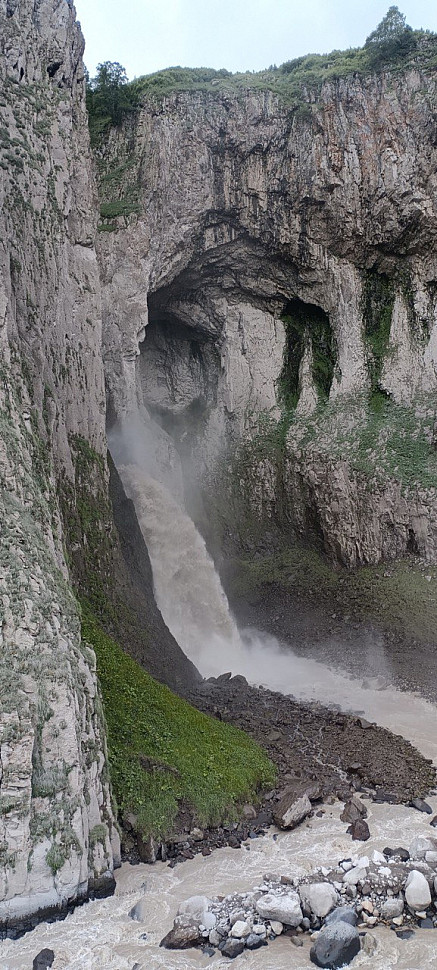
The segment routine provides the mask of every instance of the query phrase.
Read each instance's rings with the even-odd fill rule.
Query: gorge
[[[116,125],[107,117],[89,142],[82,32],[68,0],[0,0],[0,369],[1,595],[0,660],[0,931],[11,968],[17,965],[13,937],[82,901],[113,893],[121,840],[134,854],[164,845],[179,825],[215,827],[274,785],[277,795],[286,784],[257,743],[231,726],[245,727],[224,690],[211,702],[202,678],[233,672],[267,688],[341,708],[352,738],[362,713],[386,730],[375,743],[375,790],[383,788],[382,762],[405,755],[411,775],[396,803],[425,795],[433,783],[434,676],[437,558],[437,124],[436,35],[417,31],[409,49],[392,62],[366,62],[366,51],[308,59],[255,75],[175,69],[133,82],[131,106]],[[383,834],[391,824],[418,825],[400,804],[372,809]],[[329,758],[325,742],[308,760],[309,773]],[[334,808],[325,839],[344,840]],[[353,770],[338,755],[337,775],[352,785]],[[332,707],[320,715],[328,735],[334,719]],[[110,900],[92,903],[94,913],[109,913]],[[418,745],[408,750],[389,730]]]

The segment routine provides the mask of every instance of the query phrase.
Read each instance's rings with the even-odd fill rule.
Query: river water
[[[55,951],[53,970],[131,970],[136,963],[143,970],[198,970],[205,967],[229,967],[229,961],[218,953],[211,958],[197,950],[170,951],[159,948],[159,942],[171,927],[180,901],[199,892],[210,896],[253,889],[266,873],[300,876],[321,864],[329,866],[359,850],[361,844],[352,843],[339,816],[342,806],[335,803],[322,818],[315,817],[289,834],[272,831],[239,850],[227,848],[217,850],[209,857],[198,856],[171,870],[165,863],[132,867],[126,863],[118,872],[115,896],[78,907],[64,922],[42,924],[19,941],[0,942],[0,970],[30,970],[34,956],[46,946]],[[137,468],[120,469],[126,490],[134,500],[140,525],[150,551],[157,601],[165,620],[183,648],[205,676],[228,670],[245,674],[250,681],[305,699],[317,699],[338,705],[344,710],[354,710],[412,741],[423,754],[437,762],[436,706],[417,695],[348,677],[341,671],[286,651],[275,639],[253,630],[239,633],[229,612],[226,598],[202,540],[191,521],[161,485],[146,478]],[[374,955],[359,954],[351,966],[380,970],[435,970],[437,963],[437,940],[435,931],[417,931],[411,941],[400,940],[389,929],[373,929],[378,945]],[[406,807],[367,803],[371,839],[360,849],[368,854],[389,844],[408,846],[415,835],[430,835],[429,817]],[[250,970],[309,970],[309,958],[310,944],[306,937],[302,948],[295,947],[288,938],[279,938],[266,948],[239,956],[236,966]],[[145,923],[139,923],[129,918],[129,909],[145,896]],[[431,805],[437,813],[437,798],[430,798]]]

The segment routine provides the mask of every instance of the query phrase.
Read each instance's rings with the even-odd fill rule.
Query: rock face
[[[71,5],[50,0],[21,0],[14,4],[0,0],[1,73],[0,224],[0,422],[0,512],[2,543],[0,567],[1,634],[0,705],[0,932],[14,933],[30,925],[33,913],[55,911],[94,890],[111,890],[113,866],[119,856],[119,843],[112,813],[103,720],[93,653],[81,640],[78,607],[69,588],[58,499],[61,493],[70,495],[70,512],[74,507],[74,472],[80,453],[87,447],[103,466],[105,396],[100,350],[101,330],[100,287],[94,245],[94,200],[85,110],[82,56],[83,40]]]
[[[306,534],[312,525],[331,556],[351,564],[399,556],[412,549],[433,560],[437,550],[435,495],[420,486],[405,494],[394,468],[382,468],[380,482],[368,487],[368,476],[357,474],[348,454],[347,429],[353,443],[360,439],[363,416],[352,414],[350,404],[371,391],[407,407],[424,393],[436,393],[437,329],[435,291],[437,285],[435,123],[432,107],[436,81],[422,60],[400,75],[352,76],[323,84],[317,94],[303,93],[305,112],[289,108],[271,91],[233,89],[218,83],[208,91],[169,93],[161,104],[146,98],[140,113],[111,135],[98,154],[103,202],[123,203],[136,196],[130,215],[103,221],[98,241],[103,287],[105,361],[111,414],[120,420],[141,410],[158,417],[177,445],[186,476],[204,470],[224,447],[259,427],[260,413],[276,418],[278,379],[287,399],[297,401],[296,422],[286,442],[290,460],[279,477],[271,446],[262,462],[259,453],[250,455],[249,510],[277,520],[282,510],[285,525]],[[323,436],[316,427],[311,448],[305,435],[312,412],[328,396],[337,409]],[[384,449],[384,431],[369,462],[371,477]],[[339,455],[329,462],[330,444],[337,433]],[[431,448],[432,413],[423,438]],[[384,309],[387,330],[379,332]],[[316,376],[321,363],[326,378]],[[304,333],[299,343],[295,327]]]

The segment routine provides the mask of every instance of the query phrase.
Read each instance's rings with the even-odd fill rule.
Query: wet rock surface
[[[358,931],[352,925],[340,920],[323,929],[317,939],[310,952],[311,961],[317,966],[334,970],[349,964],[360,950],[360,939]]]
[[[258,885],[245,892],[235,892],[224,897],[193,896],[180,904],[173,928],[161,942],[162,947],[183,949],[189,946],[206,946],[232,958],[248,950],[272,943],[281,935],[285,935],[298,946],[309,933],[312,944],[310,957],[314,965],[332,970],[349,964],[361,948],[370,957],[379,944],[370,931],[379,924],[387,925],[402,939],[409,939],[417,928],[437,929],[437,859],[429,863],[417,857],[420,848],[417,837],[410,846],[410,859],[399,863],[389,849],[384,852],[373,850],[371,856],[357,854],[342,860],[329,870],[320,865],[308,875],[297,877],[291,872],[265,875]]]

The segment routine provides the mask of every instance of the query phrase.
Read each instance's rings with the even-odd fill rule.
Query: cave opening
[[[278,394],[281,404],[287,409],[294,410],[298,403],[301,391],[301,364],[306,351],[310,351],[312,378],[320,403],[328,400],[338,360],[337,342],[330,323],[329,315],[318,305],[304,302],[296,297],[288,301],[281,316],[286,335],[282,368],[278,383]]]
[[[137,364],[137,377],[143,401],[150,414],[172,438],[181,458],[191,458],[201,440],[206,433],[209,417],[217,402],[217,391],[220,367],[220,355],[215,344],[214,335],[195,324],[191,325],[161,305],[155,293],[149,303],[149,319]]]

